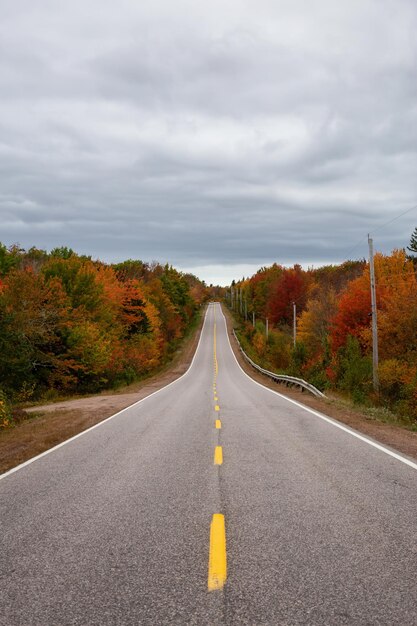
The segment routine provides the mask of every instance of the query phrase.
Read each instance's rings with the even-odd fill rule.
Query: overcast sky
[[[384,252],[407,245],[417,222],[417,208],[378,231],[380,226],[417,203],[417,0],[214,0],[206,1],[72,0],[2,0],[0,10],[0,242],[45,248],[64,245],[110,262],[129,258],[168,261],[211,282],[228,282],[269,263],[316,265],[366,256],[366,233],[374,231],[375,247]]]

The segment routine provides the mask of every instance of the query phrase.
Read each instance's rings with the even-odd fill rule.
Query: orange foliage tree
[[[194,276],[184,275],[170,266],[148,265],[140,261],[129,261],[113,266],[78,255],[68,248],[57,248],[50,253],[32,248],[28,252],[16,247],[9,250],[0,245],[0,384],[11,396],[19,397],[30,388],[38,397],[48,389],[90,391],[132,380],[159,365],[173,350],[208,293],[204,285]]]

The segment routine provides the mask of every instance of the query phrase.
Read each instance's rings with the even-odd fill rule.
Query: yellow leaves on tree
[[[104,373],[110,360],[112,354],[113,344],[112,337],[102,331],[98,324],[90,320],[85,320],[72,328],[67,339],[67,344],[71,358],[75,360],[83,371],[90,376],[96,376]]]
[[[337,308],[337,302],[336,295],[333,289],[316,291],[314,298],[308,301],[306,309],[301,315],[298,321],[298,327],[297,332],[298,340],[304,343],[308,350],[309,354],[313,357],[322,351],[329,333],[330,323],[336,312]]]
[[[85,391],[99,389],[109,384],[127,382],[159,365],[182,335],[187,324],[206,293],[195,277],[178,272],[170,266],[148,265],[136,260],[112,266],[80,256],[67,249],[58,249],[49,254],[43,251],[31,250],[27,253],[19,249],[14,264],[3,263],[0,288],[0,378],[6,392],[17,398],[27,389],[44,391],[51,388]],[[190,292],[191,288],[199,301],[197,305]]]
[[[417,364],[417,283],[413,265],[402,250],[396,250],[389,257],[379,254],[375,256],[376,288],[379,302],[378,311],[378,330],[380,359],[386,359],[398,358],[411,364]],[[370,351],[372,343],[371,331],[369,327],[362,331],[362,336]],[[364,281],[369,281],[369,270],[364,277]]]
[[[252,341],[253,345],[258,355],[261,357],[265,354],[266,348],[266,338],[264,334],[258,331],[254,334]]]

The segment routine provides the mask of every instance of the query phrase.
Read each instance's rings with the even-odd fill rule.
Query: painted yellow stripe
[[[217,446],[215,447],[214,460],[214,464],[217,465],[222,465],[223,461],[223,455],[222,446]]]
[[[216,404],[215,407],[215,411],[218,411],[216,412],[220,411],[220,409],[219,405]]]
[[[218,397],[216,396],[214,396],[214,401],[217,402],[218,401]]]
[[[208,591],[222,589],[226,581],[227,575],[226,535],[225,530],[225,520],[223,514],[213,514],[210,530],[209,568],[208,573]]]
[[[216,429],[221,429],[221,421],[220,419],[216,419],[215,424]]]

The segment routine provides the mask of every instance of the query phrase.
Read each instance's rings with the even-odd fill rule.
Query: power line
[[[416,204],[397,215],[393,218],[382,224],[372,231],[372,234],[379,231],[410,212],[417,209],[417,204]],[[347,258],[350,254],[364,242],[367,241],[367,236],[364,236],[346,255]],[[294,302],[296,303],[300,301],[301,299],[305,297],[304,294],[297,298]],[[341,264],[350,259],[346,258],[340,261]]]
[[[371,231],[372,235],[389,225],[403,216],[411,212],[412,211],[417,209],[417,204],[399,214],[394,217]],[[346,255],[348,258],[350,254],[364,242],[367,241],[367,236],[363,236],[358,242]]]
[[[417,209],[417,204],[416,204],[397,215],[393,218],[382,224],[372,231],[372,234],[379,231],[412,211]],[[355,244],[355,245],[346,255],[346,257],[349,257],[350,254],[364,242],[368,240],[368,236],[365,236]],[[293,301],[293,305],[297,303],[306,296],[303,294],[297,298]],[[385,280],[381,277],[378,279],[381,280],[386,284],[390,282]],[[340,264],[351,259],[347,258],[340,261]]]
[[[417,209],[417,204],[398,215],[392,219],[386,222],[374,230],[373,230],[372,234],[379,231],[380,230],[386,226],[392,223],[401,217],[412,211]]]

